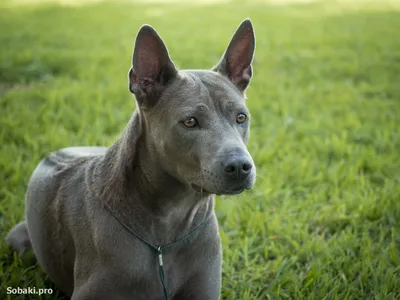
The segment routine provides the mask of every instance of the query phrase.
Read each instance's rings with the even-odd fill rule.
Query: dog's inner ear
[[[136,38],[132,62],[132,67],[129,72],[129,89],[135,95],[139,104],[147,105],[145,106],[148,107],[155,104],[156,100],[158,99],[170,80],[176,76],[177,70],[169,56],[168,51],[162,39],[152,27],[148,25],[145,25],[140,28]]]
[[[236,87],[242,92],[246,89],[250,81],[252,74],[252,64],[255,48],[255,36],[252,24],[250,20],[246,18],[240,25],[234,34],[224,54],[219,62],[212,70],[220,73],[225,76],[227,76]]]

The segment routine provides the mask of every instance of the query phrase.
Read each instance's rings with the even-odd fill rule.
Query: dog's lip
[[[212,193],[208,191],[198,185],[194,184],[191,184],[191,187],[197,192],[202,194],[206,193],[210,194]]]
[[[244,191],[253,189],[251,185],[236,185],[222,191],[217,191],[219,192],[213,193],[211,192],[206,190],[200,186],[195,184],[191,184],[191,187],[197,192],[203,194],[208,194],[227,195],[235,195],[240,194]]]
[[[227,189],[220,194],[231,195],[235,195],[240,194],[246,190],[248,190],[252,189],[252,186],[247,184],[243,185],[237,185],[233,186],[228,189]]]
[[[235,195],[240,194],[247,188],[243,187],[240,187],[236,188],[230,189],[225,192],[225,194],[230,195]]]

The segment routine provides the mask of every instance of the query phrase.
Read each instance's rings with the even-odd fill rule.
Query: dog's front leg
[[[185,285],[173,298],[173,300],[216,300],[220,299],[221,287],[221,277],[219,269],[215,268],[214,274],[212,273],[207,273],[197,274],[191,277]]]
[[[89,283],[82,285],[79,287],[74,289],[74,291],[72,295],[71,300],[111,300],[109,299],[116,300],[126,300],[127,298],[117,294],[119,293],[115,290],[109,291],[111,290],[105,290],[104,286],[103,285],[102,287],[100,282],[96,283]]]
[[[127,300],[126,291],[119,285],[119,281],[115,279],[119,276],[111,270],[109,270],[105,265],[97,269],[91,268],[90,265],[96,266],[100,264],[93,260],[88,259],[86,263],[82,263],[82,260],[75,262],[74,287],[73,293],[70,300]]]
[[[174,296],[172,300],[216,300],[220,299],[222,270],[222,250],[218,244],[216,253],[214,252],[212,256],[210,256],[211,252],[204,251],[199,265],[201,266],[186,282],[178,291]]]

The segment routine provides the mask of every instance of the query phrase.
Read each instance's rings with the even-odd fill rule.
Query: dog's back
[[[85,213],[84,196],[87,192],[87,182],[85,182],[85,172],[90,172],[90,167],[97,158],[106,152],[106,147],[71,147],[54,152],[41,161],[33,173],[29,182],[26,197],[26,221],[31,245],[38,261],[48,274],[57,274],[57,278],[52,278],[66,293],[72,292],[73,282],[73,268],[75,257],[74,237],[71,236],[71,226],[79,226],[79,216]],[[60,240],[60,236],[65,237]],[[70,191],[73,186],[73,192]]]

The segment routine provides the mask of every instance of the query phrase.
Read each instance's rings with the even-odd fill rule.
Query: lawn
[[[173,60],[181,68],[210,68],[216,63],[238,24],[246,17],[251,17],[256,30],[257,42],[253,79],[247,94],[252,117],[252,131],[249,146],[259,172],[255,189],[238,196],[218,198],[216,208],[223,244],[223,274],[222,299],[400,299],[400,34],[400,6],[388,1],[363,2],[327,1],[322,3],[273,5],[261,1],[197,4],[93,3],[77,6],[55,4],[10,4],[4,0],[0,6],[0,299],[37,299],[33,296],[6,295],[7,287],[54,288],[54,294],[39,299],[63,299],[40,268],[11,255],[4,241],[7,231],[23,217],[25,189],[31,173],[41,158],[51,151],[71,145],[111,145],[123,130],[136,105],[128,90],[127,77],[135,36],[142,23],[152,24],[167,43]]]

